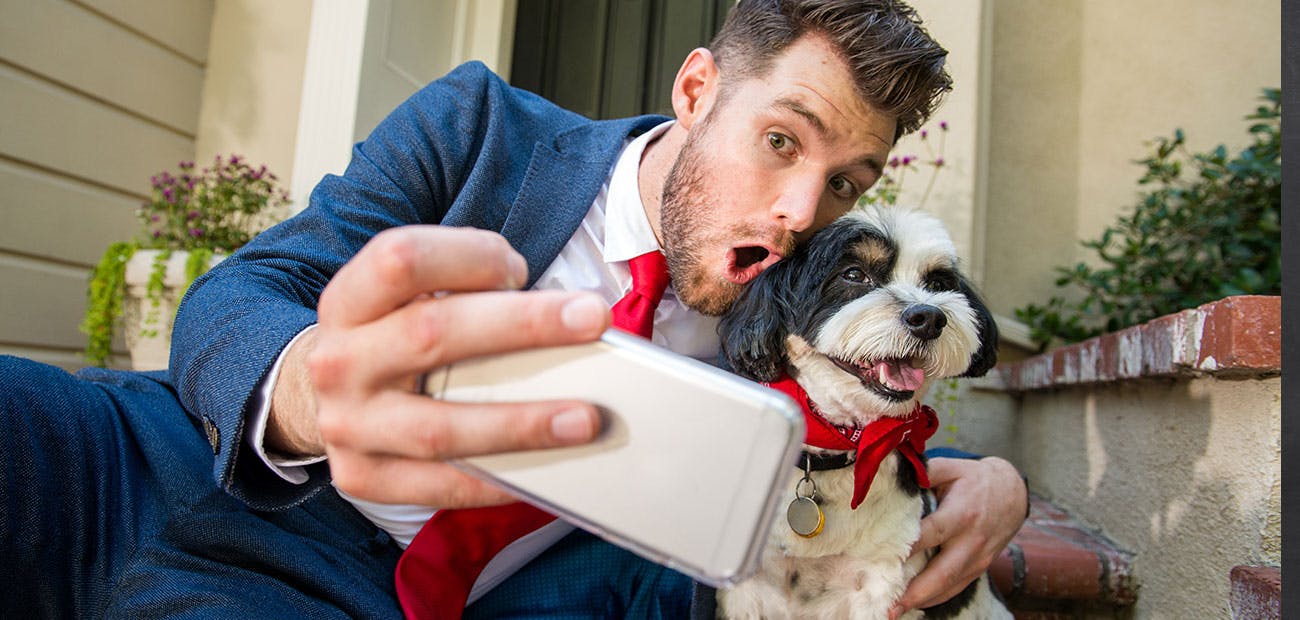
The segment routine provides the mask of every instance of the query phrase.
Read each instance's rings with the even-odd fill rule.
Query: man
[[[948,85],[943,50],[924,33],[911,10],[892,1],[754,1],[740,3],[709,50],[695,49],[684,62],[671,91],[675,120],[652,117],[594,123],[510,88],[479,65],[465,65],[411,97],[356,148],[346,174],[321,181],[304,213],[270,230],[194,285],[177,316],[170,377],[93,372],[78,380],[17,359],[3,362],[17,390],[5,390],[5,447],[17,464],[0,485],[6,512],[2,552],[23,560],[0,576],[4,598],[16,611],[116,615],[396,616],[392,573],[397,557],[433,511],[511,502],[503,491],[457,472],[443,461],[470,455],[583,443],[600,431],[595,409],[582,402],[469,405],[435,401],[414,392],[422,373],[472,355],[594,340],[609,325],[609,308],[629,287],[628,258],[662,248],[674,283],[656,312],[653,340],[676,351],[708,359],[716,353],[715,316],[725,311],[743,285],[817,229],[847,210],[879,176],[896,137],[918,127]],[[484,575],[467,614],[682,616],[693,595],[689,579],[576,531],[510,558]],[[935,604],[951,596],[983,570],[1018,527],[1028,501],[1014,467],[994,460],[933,459],[931,475],[944,504],[926,520],[918,550],[942,544],[943,550],[906,593],[898,610]],[[218,486],[202,474],[210,457]]]

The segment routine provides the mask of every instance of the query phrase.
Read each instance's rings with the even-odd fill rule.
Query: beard
[[[725,234],[718,216],[718,198],[710,192],[705,182],[706,172],[710,167],[706,161],[704,144],[708,133],[709,116],[687,137],[665,181],[660,214],[665,256],[676,295],[688,307],[707,316],[719,316],[726,312],[741,292],[742,286],[726,279],[719,267],[710,268],[708,249],[713,248],[715,262],[725,259],[730,246],[729,239],[743,238],[744,229],[737,226],[730,227],[732,234]]]

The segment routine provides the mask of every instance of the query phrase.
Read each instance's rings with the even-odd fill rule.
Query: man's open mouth
[[[733,248],[728,254],[726,275],[727,279],[734,283],[743,285],[754,279],[765,269],[781,259],[781,255],[767,246],[740,246]]]
[[[900,402],[912,399],[916,391],[923,383],[925,376],[924,370],[920,368],[910,359],[887,359],[863,362],[851,362],[832,357],[830,359],[842,370],[858,378],[863,386],[885,399]]]

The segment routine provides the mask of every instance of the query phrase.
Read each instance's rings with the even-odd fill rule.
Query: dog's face
[[[912,411],[930,383],[936,378],[984,375],[996,362],[997,328],[988,310],[959,269],[954,245],[937,217],[900,207],[874,207],[848,214],[813,236],[790,257],[765,271],[745,291],[719,326],[724,354],[737,373],[759,381],[773,381],[786,371],[799,382],[829,421],[839,424],[863,423],[881,415],[906,415]]]

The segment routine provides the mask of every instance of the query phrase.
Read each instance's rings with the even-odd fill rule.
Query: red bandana
[[[937,416],[932,408],[919,404],[915,410],[905,418],[885,416],[871,422],[864,428],[846,428],[835,426],[819,414],[805,390],[788,376],[784,375],[777,381],[765,384],[792,397],[804,410],[807,432],[805,443],[815,447],[856,452],[854,479],[855,492],[851,504],[853,510],[863,501],[883,459],[896,449],[910,462],[916,471],[918,483],[924,488],[931,487],[921,455],[924,451],[926,441],[938,430]]]

